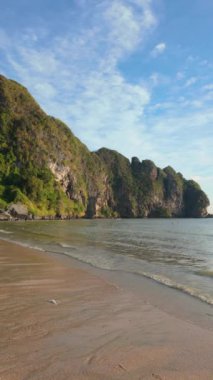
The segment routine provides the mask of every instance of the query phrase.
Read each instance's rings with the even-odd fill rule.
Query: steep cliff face
[[[205,216],[208,199],[198,185],[192,181],[186,181],[181,174],[168,167],[162,170],[156,167],[154,163],[148,160],[140,162],[135,156],[131,161],[117,152],[102,147],[98,152],[92,153],[75,137],[67,126],[57,119],[46,115],[24,87],[17,83],[0,76],[0,209],[6,209],[12,203],[20,202],[28,207],[29,213],[41,216],[69,216],[108,217],[112,216],[129,217],[190,216],[194,217]]]
[[[108,185],[109,189],[107,203],[110,209],[112,209],[114,213],[121,217],[132,217],[136,216],[133,204],[134,204],[134,181],[132,176],[131,167],[130,163],[128,159],[117,152],[104,148],[103,148],[96,152],[97,155],[101,160],[104,164],[105,172],[107,173]]]
[[[111,192],[110,198],[108,202],[115,213],[122,217],[197,217],[206,215],[206,208],[209,202],[206,196],[195,182],[191,181],[186,181],[180,173],[176,173],[174,169],[169,166],[163,169],[157,168],[152,161],[148,160],[139,161],[138,157],[133,157],[130,164],[128,159],[114,151],[102,148],[97,153],[105,165],[108,175]]]
[[[24,87],[13,81],[6,80],[4,77],[0,77],[0,178],[1,188],[0,192],[1,204],[18,201],[28,204],[30,212],[40,215],[60,215],[81,216],[85,215],[90,198],[100,199],[105,198],[105,185],[106,177],[100,161],[97,156],[89,152],[86,146],[79,141],[72,133],[67,126],[60,121],[45,114]],[[98,215],[98,205],[96,210]]]
[[[196,182],[191,180],[187,182],[185,179],[184,184],[184,196],[185,212],[185,216],[188,217],[204,217],[208,215],[206,208],[209,204],[208,198],[207,198],[206,194],[202,191],[200,187]]]

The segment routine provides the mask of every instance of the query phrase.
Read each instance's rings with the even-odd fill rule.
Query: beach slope
[[[22,247],[1,240],[0,245],[0,319],[1,338],[0,343],[0,380],[49,380],[86,379],[90,380],[129,379],[188,380],[203,379],[208,380],[212,379],[213,367],[212,355],[213,349],[213,331],[203,328],[162,311],[148,302],[142,302],[138,295],[112,283],[88,270],[79,269],[45,253]]]

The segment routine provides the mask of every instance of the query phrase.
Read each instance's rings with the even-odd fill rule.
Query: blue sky
[[[213,203],[213,53],[212,45],[213,25],[213,0],[207,0],[35,0],[0,0],[0,72],[4,75],[23,83],[35,97],[46,112],[60,118],[67,123],[76,135],[93,151],[103,146],[118,150],[127,157],[137,156],[141,159],[149,158],[162,168],[169,165],[182,172],[186,178],[192,178],[199,182]]]

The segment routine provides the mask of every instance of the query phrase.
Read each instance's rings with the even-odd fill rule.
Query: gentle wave
[[[32,245],[28,243],[21,242],[16,240],[4,238],[2,237],[0,237],[1,240],[11,243],[27,248],[34,249],[38,251],[45,252],[45,249],[42,248],[34,245]]]
[[[75,246],[63,243],[59,243],[58,245],[63,248],[69,248],[75,250],[77,249]]]
[[[204,294],[200,294],[197,290],[181,284],[177,283],[173,281],[169,278],[161,275],[153,274],[145,272],[138,272],[140,271],[134,273],[138,275],[138,274],[150,279],[158,283],[169,287],[175,289],[179,290],[189,295],[198,299],[203,302],[210,304],[208,305],[213,305],[213,299],[209,296]],[[103,260],[103,257],[100,257],[100,259],[88,257],[81,258],[78,254],[74,254],[70,252],[63,252],[64,255],[69,256],[82,262],[93,266],[100,269],[108,270],[119,271],[118,269],[113,269],[108,260]],[[128,272],[131,273],[133,272]]]
[[[52,249],[44,249],[35,245],[31,243],[24,243],[16,240],[3,238],[0,239],[25,247],[35,249],[39,251],[65,255],[84,263],[88,264],[92,266],[100,269],[116,271],[121,271],[118,269],[113,268],[109,260],[103,260],[103,257],[99,257],[84,256],[83,258],[79,256],[79,252],[68,251],[56,251]],[[152,280],[158,283],[183,292],[200,300],[201,301],[213,306],[213,299],[209,296],[204,294],[200,294],[197,290],[181,284],[175,282],[169,278],[159,275],[146,272],[139,271],[135,272],[127,271],[125,270],[126,273],[132,273],[143,276]],[[213,276],[213,272],[209,271],[200,271],[199,274],[205,276],[209,273],[210,278]],[[68,244],[61,243],[58,245],[64,248],[75,248],[75,251],[78,249]]]
[[[189,295],[199,299],[204,302],[209,303],[207,304],[213,305],[213,300],[210,296],[198,293],[198,291],[197,290],[178,283],[177,283],[166,277],[158,275],[145,272],[142,272],[141,274],[146,277],[151,279],[154,280],[154,281],[167,286],[181,291]]]
[[[0,229],[0,233],[7,234],[11,234],[14,233],[6,230]]]
[[[204,294],[200,294],[197,290],[186,286],[175,282],[168,278],[160,275],[143,272],[137,271],[139,272],[135,272],[135,274],[144,276],[145,277],[153,280],[158,283],[183,292],[200,300],[211,305],[213,305],[213,299],[209,296]],[[77,255],[76,255],[69,252],[62,252],[67,256],[69,256],[80,261],[91,265],[100,269],[108,270],[119,271],[118,269],[114,269],[109,265],[109,261],[108,260],[104,260],[104,262],[101,258],[97,263],[97,258],[90,259],[92,258],[90,257],[82,259]],[[132,273],[134,272],[130,272],[128,273]],[[127,272],[129,271],[124,271]]]
[[[161,275],[153,274],[146,272],[142,272],[138,271],[133,273],[138,275],[138,274],[150,279],[162,285],[164,285],[174,289],[179,290],[202,301],[211,305],[213,305],[213,299],[209,296],[204,294],[200,294],[197,290],[181,284],[175,282],[168,278]],[[77,254],[75,254],[71,252],[64,251],[63,254],[78,260],[79,261],[90,265],[97,268],[106,270],[119,271],[118,269],[113,269],[108,260],[104,260],[101,257],[98,261],[96,256],[95,258],[87,257],[82,258]],[[132,272],[125,271],[125,272],[132,273],[134,272]],[[53,253],[57,253],[59,252],[55,252]]]
[[[209,270],[202,270],[194,273],[200,276],[208,277],[212,278],[213,276],[213,271]]]
[[[79,256],[79,252],[75,254],[76,253],[64,251],[62,252],[53,252],[56,253],[61,253],[72,258],[84,263],[88,264],[94,267],[99,269],[110,270],[114,270],[110,264],[109,260],[105,259],[101,258],[103,257],[98,258],[98,257],[84,256],[83,258]]]

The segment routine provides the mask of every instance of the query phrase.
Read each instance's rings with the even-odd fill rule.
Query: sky
[[[25,85],[46,112],[66,122],[74,133],[92,150],[96,150],[104,146],[118,151],[128,157],[136,156],[140,159],[151,159],[160,167],[171,166],[187,178],[196,180],[207,194],[211,203],[210,213],[213,212],[213,53],[212,45],[213,25],[213,0],[49,0],[0,0],[0,73]]]

